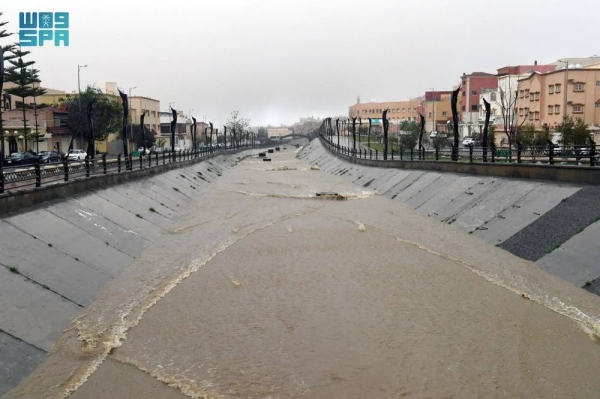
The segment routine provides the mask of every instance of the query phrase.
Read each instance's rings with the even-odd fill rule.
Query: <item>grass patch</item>
[[[136,214],[136,218],[137,217],[141,219],[143,219],[143,218],[140,214]]]
[[[584,285],[584,287],[589,287],[593,284],[592,283],[591,281],[587,281]]]
[[[152,207],[150,207],[149,210],[151,212],[156,213],[156,210]]]
[[[20,274],[18,266],[14,265],[13,265],[9,267],[9,271],[14,274]]]

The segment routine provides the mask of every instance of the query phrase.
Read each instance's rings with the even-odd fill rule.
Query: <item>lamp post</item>
[[[136,89],[138,87],[130,87],[128,91],[129,97],[128,95],[129,101],[129,105],[130,131],[130,135],[132,142],[132,147],[133,145],[133,126],[132,128],[133,123],[133,119],[134,119],[131,111],[132,109],[132,101],[131,94],[132,90]]]
[[[78,65],[78,97],[79,109],[80,115],[82,110],[81,107],[81,98],[80,79],[80,70],[83,68],[88,67],[87,63],[86,65]],[[83,134],[80,128],[80,137],[81,147],[83,150]]]
[[[568,97],[567,92],[568,92],[567,88],[568,82],[568,77],[569,63],[568,59],[566,60],[559,60],[559,62],[561,62],[565,63],[565,71],[564,88],[563,86],[564,94],[563,119],[567,116],[567,105]]]
[[[434,88],[430,88],[432,95],[433,100],[432,101],[432,131],[437,131],[436,127],[435,114],[435,90]]]

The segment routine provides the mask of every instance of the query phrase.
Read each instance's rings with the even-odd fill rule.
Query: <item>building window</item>
[[[478,105],[472,105],[471,107],[471,111],[478,111]]]
[[[533,120],[534,114],[535,113],[528,113],[529,119],[531,121]]]
[[[493,93],[490,93],[490,100],[492,101],[496,101],[497,97],[496,93],[495,92],[491,92]]]
[[[535,100],[538,101],[540,100],[540,92],[536,92],[535,95]]]
[[[549,85],[549,94],[553,94],[554,92],[554,85]]]
[[[430,111],[428,115],[430,115],[427,117],[432,118],[432,114]]]
[[[520,90],[519,95],[520,98],[523,98],[524,96],[524,90]]]
[[[462,106],[462,111],[465,111],[466,110],[466,106]]]
[[[554,113],[556,114],[560,114],[560,105],[555,105],[554,108]]]
[[[600,103],[597,103],[595,104],[596,108],[600,108]]]
[[[524,111],[523,108],[519,108],[519,116],[523,116],[524,115]]]
[[[577,92],[581,92],[585,91],[583,89],[583,84],[579,83],[574,85],[574,91]]]
[[[402,108],[402,113],[405,113],[406,111],[406,109],[404,108]]]
[[[561,91],[561,84],[556,84],[555,87],[555,93],[560,93]]]
[[[583,113],[583,106],[579,105],[575,105],[574,107],[573,105],[573,113]]]
[[[477,95],[477,91],[473,90],[472,92],[471,90],[471,95],[476,96]]]
[[[554,107],[551,105],[549,105],[548,108],[548,114],[551,115],[553,114]]]
[[[535,114],[535,120],[539,120],[540,118],[540,113],[541,112],[537,111],[533,114]]]
[[[442,116],[447,116],[447,112],[445,111],[443,111],[442,114]]]
[[[600,86],[600,81],[596,81],[596,86]]]
[[[529,98],[529,91],[530,93],[529,89],[525,89],[525,98]]]

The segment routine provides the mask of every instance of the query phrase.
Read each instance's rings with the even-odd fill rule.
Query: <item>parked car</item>
[[[8,167],[17,166],[30,165],[34,165],[38,159],[38,155],[33,152],[27,151],[25,152],[20,152],[12,153],[9,158],[4,161],[4,166]]]
[[[473,137],[467,136],[463,138],[462,145],[464,146],[468,146],[475,145],[475,141]]]
[[[152,151],[152,153],[160,154],[164,152],[165,152],[164,148],[160,147],[153,147],[151,151]]]
[[[79,161],[83,160],[87,157],[87,153],[85,151],[78,149],[73,149],[68,153],[67,158],[70,161]]]
[[[142,154],[146,155],[150,154],[150,149],[146,149],[145,147],[139,147],[136,151],[139,153],[144,153]]]
[[[38,154],[39,156],[39,162],[42,163],[47,164],[52,163],[56,163],[60,162],[60,156],[57,152],[53,151],[42,151]]]

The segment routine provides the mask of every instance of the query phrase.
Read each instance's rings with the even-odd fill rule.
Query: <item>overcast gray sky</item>
[[[160,99],[162,108],[173,102],[176,109],[189,110],[200,120],[204,117],[216,123],[225,121],[232,110],[236,109],[254,125],[291,123],[304,116],[345,115],[359,93],[363,101],[398,100],[420,95],[429,88],[448,90],[457,83],[463,72],[481,71],[492,72],[503,66],[538,62],[549,63],[563,57],[587,57],[600,53],[596,30],[600,6],[599,0],[505,0],[493,2],[480,0],[367,0],[213,0],[191,1],[173,0],[160,2],[116,0],[91,1],[3,0],[1,10],[10,30],[18,31],[18,11],[69,11],[71,24],[69,47],[31,47],[31,56],[36,62],[45,86],[69,91],[77,89],[77,64],[90,64],[82,72],[82,86],[87,83],[103,88],[106,81],[116,81],[121,88],[138,87],[133,93]]]

